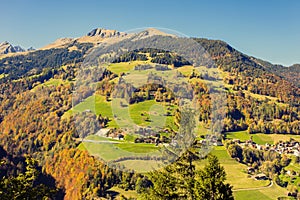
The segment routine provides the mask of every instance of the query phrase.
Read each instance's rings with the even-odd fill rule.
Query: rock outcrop
[[[9,42],[6,41],[0,44],[0,54],[5,54],[19,52],[23,52],[25,51],[22,47],[18,46],[14,46],[9,43]]]
[[[109,30],[102,28],[97,28],[95,29],[94,29],[87,34],[87,36],[93,37],[94,36],[99,36],[103,38],[107,38],[114,37],[123,36],[127,34],[125,33],[124,33],[114,30]]]

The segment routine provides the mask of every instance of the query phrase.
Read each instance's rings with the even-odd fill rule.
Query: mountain
[[[35,48],[31,47],[26,50],[28,51],[32,51],[37,50]]]
[[[178,37],[175,35],[166,33],[160,30],[153,28],[149,28],[147,29],[137,33],[133,34],[132,35],[133,40],[142,39],[149,37],[156,36],[163,36]]]
[[[121,41],[139,41],[141,45],[145,41],[154,41],[161,36],[169,40],[178,37],[155,29],[149,29],[136,33],[124,33],[114,30],[97,28],[78,38],[61,38],[42,48],[19,54],[12,53],[0,58],[0,157],[6,159],[7,164],[3,167],[0,160],[0,168],[12,167],[13,173],[8,170],[5,174],[16,175],[18,168],[24,168],[24,162],[16,162],[1,155],[1,149],[13,158],[22,158],[28,155],[38,160],[42,172],[52,180],[55,186],[65,192],[65,199],[97,199],[113,195],[112,188],[121,187],[125,190],[147,190],[151,185],[146,174],[137,173],[118,165],[112,169],[107,166],[98,154],[104,153],[112,161],[123,163],[130,162],[132,157],[118,157],[118,150],[122,150],[121,156],[128,149],[133,152],[144,152],[158,148],[152,144],[135,144],[143,140],[129,134],[121,141],[112,139],[113,149],[109,149],[108,144],[99,142],[90,143],[86,146],[81,138],[80,131],[85,135],[94,134],[100,126],[112,130],[111,136],[124,134],[115,123],[116,119],[123,117],[110,113],[115,86],[121,95],[128,97],[128,104],[119,104],[124,109],[130,109],[130,115],[135,117],[134,121],[143,125],[152,124],[152,114],[162,115],[168,118],[162,134],[143,139],[145,143],[157,138],[168,144],[172,135],[176,135],[180,125],[181,113],[178,100],[170,88],[166,88],[163,84],[152,84],[130,87],[130,95],[121,90],[128,86],[124,81],[135,79],[142,83],[143,74],[150,71],[152,80],[160,80],[160,75],[173,79],[168,72],[177,71],[174,79],[190,83],[192,92],[199,98],[195,103],[200,111],[197,117],[201,125],[201,134],[196,139],[200,142],[209,133],[213,115],[224,116],[221,137],[217,140],[224,142],[223,151],[227,157],[227,146],[233,146],[230,135],[241,136],[242,140],[256,140],[263,146],[266,142],[275,143],[275,138],[288,140],[299,139],[300,131],[300,94],[299,77],[300,65],[285,67],[246,55],[223,41],[198,38],[192,38],[205,49],[216,67],[212,73],[195,71],[191,64],[174,52],[157,49],[137,49],[120,56],[100,74],[95,66],[90,67],[82,64],[94,49]],[[252,144],[242,154],[241,164],[229,157],[232,171],[228,171],[231,176],[237,175],[243,178],[242,183],[252,183],[244,172],[250,165],[257,170],[263,170],[275,177],[274,183],[286,185],[285,181],[291,179],[282,179],[285,167],[290,162],[289,158],[274,151],[270,153],[252,149],[256,145]],[[226,108],[211,112],[211,94],[219,89],[215,81],[221,81],[226,95],[222,101],[226,102]],[[141,107],[152,108],[153,103],[167,106],[166,113],[144,111]],[[77,88],[78,73],[83,69],[83,80],[92,77],[91,84],[85,84]],[[0,45],[4,52],[12,52],[18,50],[7,42]],[[219,70],[223,77],[214,80],[214,73]],[[89,152],[88,146],[97,146],[95,154]],[[176,88],[182,95],[187,93],[180,88]],[[76,99],[74,94],[79,94],[81,98]],[[104,145],[105,149],[96,145]],[[239,169],[234,169],[237,163]],[[110,151],[117,151],[112,155]],[[95,85],[95,91],[91,89]]]
[[[287,67],[282,65],[275,64],[252,57],[251,56],[251,60],[262,66],[266,69],[271,71],[273,73],[283,78],[297,86],[300,87],[300,64],[295,64],[291,66]]]
[[[60,38],[58,39],[52,43],[49,44],[41,48],[41,50],[51,49],[58,48],[65,48],[72,44],[75,40],[76,39],[70,38]]]
[[[87,34],[87,36],[93,37],[95,36],[99,36],[103,38],[116,37],[123,36],[127,34],[125,33],[124,33],[114,30],[109,30],[101,28],[98,28],[94,29]]]
[[[0,54],[6,54],[10,53],[23,52],[25,51],[22,47],[18,46],[14,46],[9,43],[10,42],[4,41],[6,42],[0,43]]]
[[[121,32],[114,30],[110,30],[102,28],[96,28],[91,31],[87,33],[87,35],[77,38],[62,38],[58,39],[52,43],[41,48],[41,50],[44,50],[56,48],[69,48],[70,50],[74,50],[77,48],[72,44],[79,43],[92,43],[93,45],[98,44],[108,39],[113,38],[115,38],[114,39],[123,37],[127,35],[126,33]]]

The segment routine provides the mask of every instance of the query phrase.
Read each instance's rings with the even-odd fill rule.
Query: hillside
[[[116,57],[104,71],[95,65],[84,65],[95,49],[108,47],[130,41],[136,41],[137,46],[146,41],[155,41],[162,37],[166,41],[177,37],[153,29],[134,34],[130,34],[98,28],[79,38],[68,38],[60,39],[38,50],[29,51],[24,54],[12,53],[0,58],[0,146],[9,157],[5,159],[12,163],[14,158],[20,158],[23,164],[14,163],[10,174],[15,175],[19,165],[24,165],[24,156],[29,155],[36,159],[42,168],[43,175],[55,180],[56,184],[50,186],[65,192],[64,199],[91,199],[97,196],[108,197],[110,189],[118,187],[130,191],[136,190],[138,180],[145,179],[144,173],[165,163],[162,144],[171,146],[174,138],[184,143],[186,138],[196,144],[217,128],[212,115],[225,116],[222,120],[221,134],[216,137],[214,142],[222,142],[231,145],[231,139],[248,140],[252,139],[261,146],[267,142],[275,144],[274,134],[285,136],[283,140],[299,141],[300,129],[300,104],[299,65],[284,67],[245,55],[222,41],[197,38],[192,38],[205,49],[213,62],[211,71],[197,71],[190,61],[177,53],[161,49],[139,48]],[[214,151],[227,171],[227,179],[237,190],[242,188],[236,179],[242,178],[245,184],[253,184],[253,188],[266,186],[270,182],[266,181],[258,182],[248,178],[244,171],[248,165],[265,172],[267,162],[271,165],[273,160],[278,161],[278,171],[270,173],[271,182],[277,179],[285,181],[288,177],[283,171],[299,165],[293,155],[289,155],[292,161],[284,165],[285,155],[270,155],[264,152],[244,150],[244,155],[258,155],[254,161],[247,160],[239,162],[229,157],[226,149],[223,147]],[[195,94],[199,111],[196,136],[192,139],[187,135],[182,139],[178,139],[184,128],[191,128],[182,126],[181,120],[190,121],[181,106],[179,97],[189,98],[190,94]],[[220,89],[221,84],[226,94],[226,107],[212,114],[213,104],[211,94]],[[280,187],[276,185],[267,189],[268,193],[264,193],[263,189],[258,190],[264,195],[273,198],[271,189],[281,191],[293,191],[300,186],[296,177],[294,181],[287,181],[290,187]],[[165,87],[162,80],[171,82],[175,80],[181,85]],[[110,130],[106,135],[94,135],[102,128]],[[137,166],[133,160],[146,160],[145,156],[153,165],[143,162]],[[130,124],[137,125],[140,132],[131,133]],[[150,84],[144,84],[145,74],[149,75],[148,80],[158,81]],[[234,195],[241,198],[246,192],[234,190]],[[130,110],[130,114],[118,113],[113,109]],[[78,80],[86,80],[86,84],[78,85]],[[215,77],[217,71],[222,77]],[[9,171],[0,176],[7,176]],[[300,170],[294,170],[297,175]]]

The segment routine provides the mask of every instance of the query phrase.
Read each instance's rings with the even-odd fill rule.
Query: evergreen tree
[[[209,155],[208,160],[208,165],[205,166],[203,170],[196,170],[193,161],[198,158],[196,154],[191,150],[189,150],[176,162],[158,171],[150,172],[150,179],[153,185],[147,190],[143,190],[142,197],[143,199],[158,200],[183,199],[186,200],[204,199],[213,200],[229,200],[233,199],[232,190],[232,186],[224,183],[226,176],[224,168],[220,166],[219,162],[216,156]]]
[[[195,190],[196,198],[197,199],[218,200],[229,200],[234,199],[232,193],[232,187],[227,183],[226,185],[224,182],[226,179],[226,174],[224,169],[220,164],[216,156],[210,155],[208,157],[208,163],[204,168],[204,170],[199,171],[196,176]]]

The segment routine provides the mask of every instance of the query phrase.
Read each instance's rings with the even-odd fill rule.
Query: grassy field
[[[88,140],[101,141],[109,141],[121,143],[125,142],[124,140],[114,139],[100,136],[96,135],[90,135],[84,138],[84,139]]]
[[[157,155],[161,154],[156,150],[160,149],[151,144],[147,144],[121,143],[117,144],[101,143],[83,142],[78,148],[82,150],[87,150],[90,154],[100,158],[108,162],[122,157],[142,156],[151,155]],[[139,173],[143,173],[156,168],[160,166],[161,162],[151,160],[147,161],[141,160],[124,160],[117,163],[123,165],[128,169],[132,169]]]
[[[66,84],[70,83],[69,81],[65,81],[61,79],[52,79],[51,77],[51,79],[45,82],[38,85],[31,90],[34,91],[38,88],[43,87],[41,86],[48,87],[53,86],[57,86],[61,84]]]
[[[133,169],[137,172],[142,173],[146,173],[153,170],[158,169],[164,166],[164,165],[161,161],[149,160],[146,161],[142,160],[128,160],[119,162],[118,163],[125,166],[129,169]]]
[[[155,146],[155,144],[138,143],[128,143],[125,142],[117,144],[114,145],[121,149],[129,152],[138,153],[145,153],[154,152],[159,150],[159,147]]]
[[[125,196],[124,197],[129,199],[130,198],[137,198],[138,196],[136,192],[137,191],[133,191],[131,190],[125,191],[125,190],[118,187],[113,187],[107,191],[110,191],[116,194],[115,199],[118,200],[122,200],[121,195]]]
[[[126,127],[130,124],[136,124],[142,126],[148,126],[161,128],[169,126],[175,130],[178,130],[174,123],[174,119],[173,116],[163,116],[166,112],[167,107],[169,107],[171,113],[174,111],[175,107],[171,105],[172,106],[166,106],[161,103],[155,102],[155,100],[149,100],[142,102],[130,105],[127,107],[121,107],[118,99],[115,99],[111,102],[107,102],[104,96],[98,95],[94,95],[87,98],[82,102],[78,104],[64,114],[63,118],[69,117],[73,114],[89,110],[94,113],[98,115],[100,114],[107,117],[111,120],[108,124],[108,127],[119,127],[118,124],[123,127]]]
[[[255,141],[258,145],[259,144],[263,145],[267,143],[272,144],[276,143],[281,140],[282,141],[286,141],[290,140],[290,138],[300,141],[300,137],[299,135],[295,135],[285,134],[286,135],[280,134],[248,134],[247,131],[238,131],[236,132],[227,132],[226,134],[226,138],[229,139],[239,139],[243,141],[248,140],[249,140],[251,136],[252,136],[254,143]]]
[[[192,72],[194,68],[193,66],[183,66],[181,67],[177,69],[175,69],[184,75],[184,76],[188,76],[191,75]]]
[[[161,103],[155,102],[155,100],[147,100],[149,101],[140,102],[136,104],[130,105],[129,109],[131,118],[135,124],[143,126],[147,126],[163,128],[167,126],[168,126],[176,130],[177,128],[174,123],[174,117],[172,116],[164,116],[164,115],[167,111],[167,107],[169,107],[171,113],[173,112],[175,107],[174,106],[168,106],[164,105]]]
[[[279,197],[286,197],[286,191],[285,189],[280,187],[275,184],[273,184],[273,186],[269,188],[267,188],[256,190],[241,191],[237,191],[233,193],[236,200],[246,200],[244,199],[251,200],[274,200],[278,198]]]
[[[65,113],[64,112],[63,118],[69,117],[73,114],[82,112],[88,110],[98,115],[100,114],[107,117],[111,120],[108,124],[109,127],[118,127],[113,117],[111,106],[111,103],[106,101],[105,97],[100,95],[94,95],[87,98],[82,102],[73,107],[73,108]]]
[[[83,142],[83,146],[89,151],[93,154],[97,153],[102,156],[103,152],[99,153],[97,149],[103,149],[103,150],[107,149],[108,154],[106,156],[107,160],[111,160],[116,159],[113,155],[115,154],[114,151],[119,151],[118,155],[122,155],[126,156],[133,155],[132,152],[135,155],[149,153],[158,151],[160,148],[154,144],[140,143],[125,142],[124,140],[113,139],[99,136],[95,135],[90,135],[85,138],[85,140],[102,141],[106,141],[117,142],[113,144],[112,143],[107,145],[107,143],[101,143]],[[113,147],[108,147],[111,146]],[[123,152],[124,154],[121,153]]]
[[[230,157],[227,152],[224,146],[219,147],[214,147],[212,154],[217,156],[221,164],[224,168],[226,172],[227,176],[227,182],[233,186],[233,190],[240,189],[256,188],[261,187],[267,186],[271,183],[267,180],[263,181],[258,181],[248,177],[248,174],[244,171],[246,171],[247,166],[240,163]],[[272,187],[254,190],[234,191],[234,196],[236,200],[245,200],[243,199],[252,200],[262,200],[260,199],[272,200],[286,195],[286,189],[282,188],[278,186],[274,183]],[[198,163],[197,167],[202,167],[206,162],[205,160]]]
[[[130,156],[134,155],[133,154],[133,153],[126,151],[123,150],[117,147],[113,144],[105,143],[97,143],[87,142],[83,142],[83,144],[85,148],[89,153],[93,155],[101,158],[106,161],[109,161],[117,159],[121,157]]]
[[[266,186],[271,182],[267,180],[261,181],[257,181],[251,178],[249,178],[247,173],[246,172],[247,166],[240,163],[230,157],[227,152],[224,146],[218,146],[213,148],[212,154],[216,155],[218,158],[223,167],[224,167],[227,174],[227,180],[233,187],[233,189],[254,188],[259,187]],[[204,166],[203,165],[203,161],[205,164],[205,160],[200,162],[200,167]]]
[[[116,74],[119,74],[123,72],[125,73],[134,69],[135,66],[139,64],[148,64],[151,62],[149,61],[130,61],[132,62],[127,62],[113,63],[108,66],[107,69],[111,71]]]

